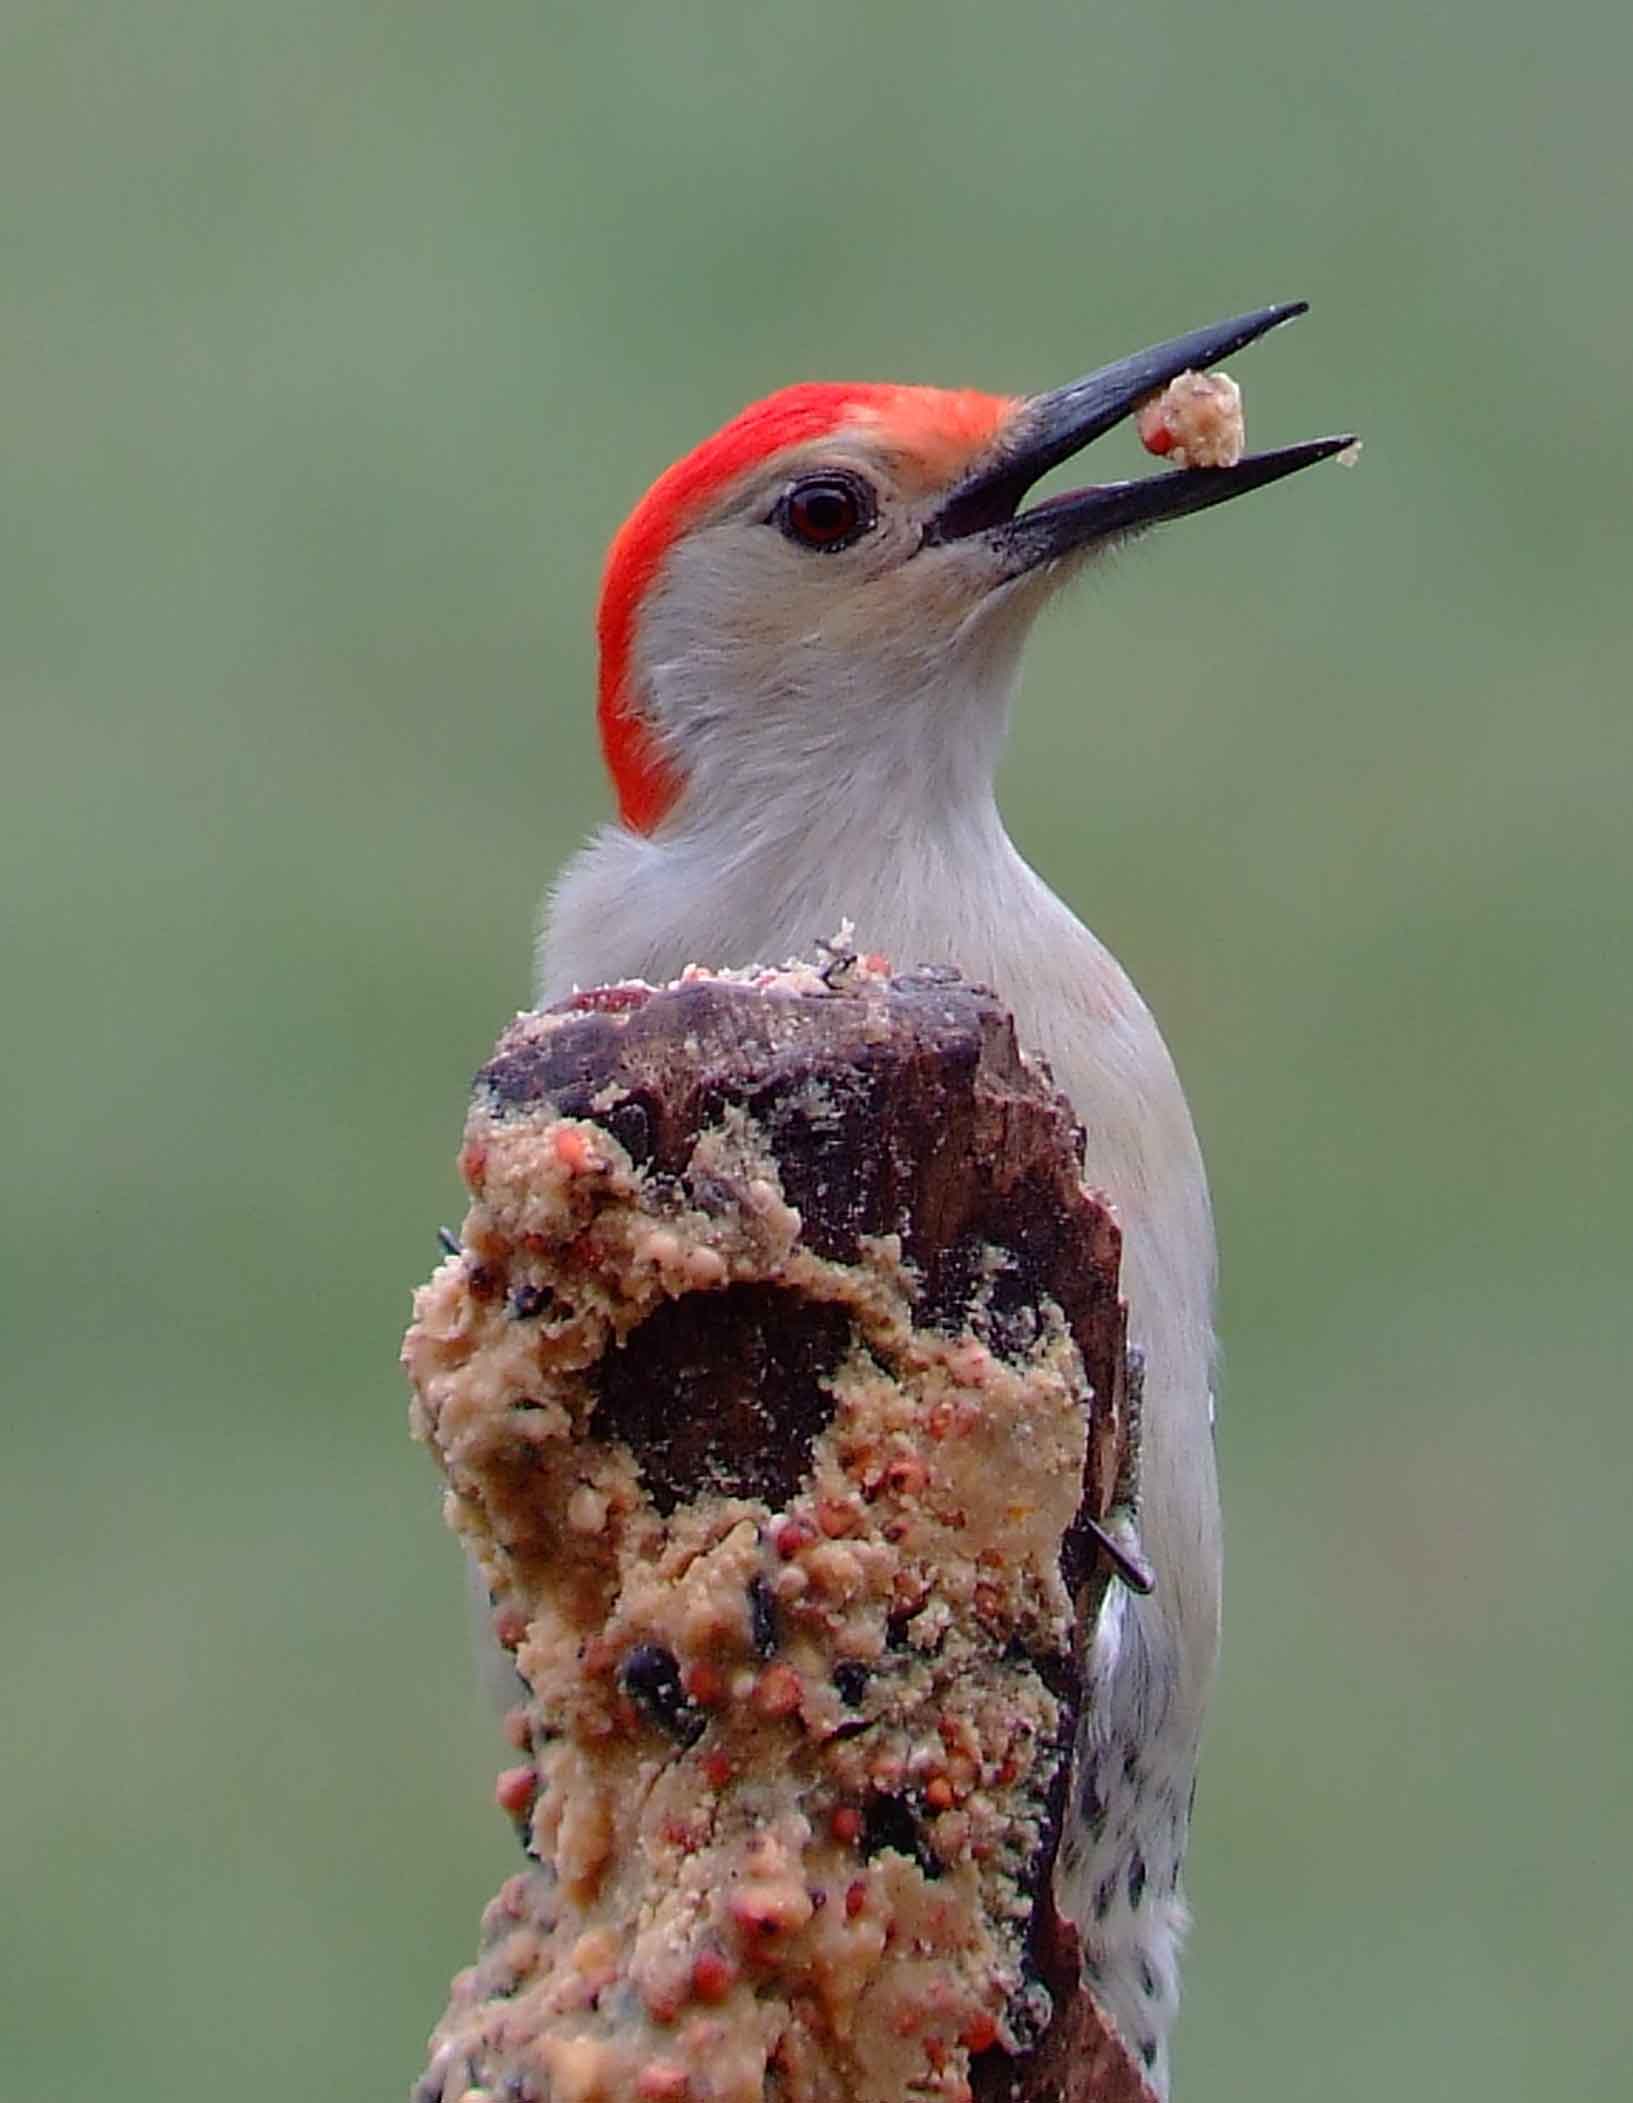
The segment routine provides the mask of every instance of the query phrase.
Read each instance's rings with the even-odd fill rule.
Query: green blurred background
[[[1630,717],[1627,10],[1407,4],[605,5],[11,0],[0,37],[0,452],[6,1416],[0,2053],[19,2099],[398,2096],[512,1849],[487,1793],[504,1748],[473,1690],[458,1569],[393,1362],[411,1287],[432,1265],[469,1074],[527,988],[530,927],[544,877],[605,808],[592,739],[590,613],[602,544],[651,473],[749,397],[795,376],[922,378],[1023,390],[1265,299],[1308,296],[1313,315],[1238,364],[1259,443],[1357,427],[1366,459],[1167,532],[1081,590],[1038,638],[1005,783],[1019,841],[1129,962],[1169,1028],[1209,1147],[1225,1252],[1229,1641],[1200,1800],[1180,2092],[1197,2103],[1624,2097],[1633,2091],[1628,1329]]]

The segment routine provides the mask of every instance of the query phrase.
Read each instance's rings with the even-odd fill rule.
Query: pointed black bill
[[[1106,537],[1225,502],[1337,454],[1354,441],[1341,434],[1245,458],[1233,467],[1182,469],[1149,478],[1084,488],[1020,512],[1021,501],[1042,476],[1132,414],[1142,401],[1187,370],[1204,370],[1306,311],[1306,302],[1291,302],[1261,309],[1149,348],[1026,403],[1009,426],[996,453],[953,491],[925,530],[928,545],[984,534],[1003,549],[1013,575]]]

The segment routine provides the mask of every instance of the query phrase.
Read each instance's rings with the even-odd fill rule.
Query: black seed
[[[1108,1877],[1099,1884],[1094,1892],[1092,1904],[1095,1920],[1103,1921],[1110,1911],[1115,1891],[1115,1877]]]
[[[462,1244],[456,1235],[447,1226],[439,1226],[436,1232],[436,1239],[445,1253],[451,1255],[460,1255],[462,1248]]]
[[[764,1576],[758,1573],[751,1578],[748,1588],[752,1640],[755,1650],[763,1657],[772,1657],[778,1646],[778,1625],[775,1599]]]
[[[1122,1765],[1123,1776],[1126,1782],[1132,1786],[1137,1784],[1139,1777],[1139,1755],[1137,1750],[1130,1750],[1125,1755]]]
[[[1142,1854],[1137,1849],[1129,1865],[1127,1885],[1130,1904],[1137,1908],[1141,1904],[1147,1881],[1147,1867]]]
[[[1158,2048],[1156,2039],[1148,2038],[1141,2041],[1139,2048],[1140,2056],[1145,2066],[1149,2069],[1154,2065],[1157,2056]]]
[[[625,1689],[656,1724],[684,1745],[691,1745],[704,1733],[707,1718],[684,1694],[679,1665],[673,1653],[663,1646],[643,1643],[631,1651],[622,1663],[621,1676]]]
[[[649,1160],[653,1150],[652,1118],[645,1104],[638,1097],[630,1096],[603,1112],[597,1113],[599,1123],[625,1148],[635,1166],[642,1166]]]
[[[1139,1963],[1139,1982],[1142,1993],[1149,1998],[1154,1996],[1157,1990],[1157,1982],[1156,1977],[1149,1963],[1143,1957]]]
[[[524,1284],[515,1288],[510,1296],[508,1304],[512,1316],[518,1319],[532,1319],[542,1312],[554,1301],[554,1294],[551,1288],[529,1284]]]
[[[623,1662],[622,1674],[626,1687],[639,1697],[681,1697],[679,1666],[674,1654],[663,1645],[643,1644],[632,1649]]]
[[[870,1676],[868,1667],[859,1660],[841,1660],[835,1665],[832,1675],[833,1684],[847,1707],[857,1707],[864,1698]]]
[[[870,1798],[864,1810],[860,1849],[865,1860],[886,1849],[899,1853],[916,1863],[928,1880],[943,1875],[944,1865],[929,1845],[910,1806],[903,1797],[881,1795]]]
[[[1100,1793],[1098,1769],[1091,1765],[1083,1775],[1079,1797],[1079,1810],[1091,1836],[1098,1839],[1104,1831],[1109,1808]]]

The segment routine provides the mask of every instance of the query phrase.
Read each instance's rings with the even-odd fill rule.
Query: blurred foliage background
[[[271,2099],[401,2094],[512,1847],[486,1792],[504,1749],[473,1688],[458,1570],[393,1361],[410,1294],[459,1204],[452,1168],[468,1075],[527,990],[530,925],[545,876],[605,808],[591,732],[589,617],[603,542],[651,473],[749,397],[795,376],[921,378],[1022,390],[1268,298],[1309,297],[1312,316],[1239,362],[1259,443],[1356,427],[1366,459],[1168,531],[1082,589],[1039,637],[1006,773],[1006,806],[1022,846],[1132,964],[1174,1041],[1209,1148],[1225,1252],[1229,1641],[1201,1797],[1180,2089],[1197,2103],[1626,2096],[1630,2077],[1629,1109],[1630,702],[1627,10],[1412,3],[752,5],[11,0],[0,36],[0,601],[5,1400],[2,2050],[13,2095]]]

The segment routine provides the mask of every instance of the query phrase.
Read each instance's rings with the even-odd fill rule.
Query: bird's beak
[[[1233,467],[1193,468],[1075,490],[1020,512],[1021,501],[1041,477],[1133,413],[1141,402],[1184,371],[1207,369],[1307,309],[1303,301],[1269,307],[1181,336],[1118,361],[1064,387],[1028,399],[1009,422],[991,456],[954,488],[926,528],[926,545],[984,535],[1004,559],[1005,573],[1010,577],[1115,535],[1218,504],[1330,457],[1354,442],[1345,434],[1246,457]]]

